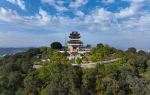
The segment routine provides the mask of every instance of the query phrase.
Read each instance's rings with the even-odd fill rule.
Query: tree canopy
[[[54,49],[62,49],[62,44],[59,42],[54,42],[52,43],[51,44],[51,48]]]
[[[48,47],[33,48],[25,52],[15,54],[3,57],[0,62],[0,95],[150,95],[150,53],[141,50],[137,52],[135,48],[131,48],[126,51],[123,51],[109,46],[107,45],[99,44],[92,49],[91,53],[82,56],[88,60],[97,62],[103,60],[107,60],[115,58],[120,58],[120,60],[109,64],[102,64],[98,63],[95,68],[82,68],[79,66],[72,66],[70,61],[66,57],[68,56],[67,52],[61,53]],[[33,68],[34,63],[42,64],[42,67],[38,69]],[[40,61],[41,58],[48,58],[51,60],[44,62]],[[76,62],[79,64],[85,59],[77,58]]]

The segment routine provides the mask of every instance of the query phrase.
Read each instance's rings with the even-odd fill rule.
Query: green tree
[[[95,95],[96,89],[96,70],[94,69],[83,69],[83,73],[82,78],[83,86],[84,90],[82,91],[83,95]]]
[[[28,74],[28,77],[27,75],[25,79],[24,80],[24,84],[25,90],[24,94],[25,92],[25,95],[39,95],[40,91],[40,87],[41,89],[43,82],[42,84],[42,80],[38,77],[36,72],[31,72],[33,73]]]
[[[54,42],[52,43],[51,44],[51,48],[54,49],[62,49],[62,44],[59,42]]]
[[[130,53],[136,53],[136,48],[132,47],[130,48],[128,48],[127,52]]]
[[[82,63],[82,59],[78,57],[77,56],[76,62],[77,64],[81,64]]]
[[[22,68],[20,68],[23,73],[28,73],[29,70],[32,70],[33,66],[34,65],[24,62],[23,62],[20,67]]]
[[[8,81],[9,81],[7,77],[0,75],[0,92],[2,92],[6,89],[8,88]]]
[[[99,48],[103,48],[105,46],[101,43],[99,43],[99,45],[98,43],[96,47]]]
[[[80,68],[78,67],[74,67],[67,65],[62,65],[61,69],[62,68],[63,68],[59,74],[58,75],[54,75],[54,76],[50,81],[50,82],[42,92],[42,95],[80,95],[80,90],[82,77],[82,73]]]
[[[20,85],[22,81],[22,77],[23,78],[20,72],[16,71],[17,72],[11,72],[8,77],[9,81],[8,82],[8,87],[10,87],[12,89],[16,90]]]
[[[139,53],[138,54],[142,55],[146,55],[146,52],[142,50],[141,50],[137,52]]]

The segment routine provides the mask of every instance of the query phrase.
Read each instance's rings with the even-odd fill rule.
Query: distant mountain
[[[7,55],[15,54],[15,53],[27,51],[29,48],[0,48],[0,57]]]

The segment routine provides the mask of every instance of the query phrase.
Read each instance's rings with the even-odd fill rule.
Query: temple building
[[[81,37],[79,33],[77,32],[74,32],[70,33],[69,39],[70,37],[70,39],[67,43],[68,51],[70,54],[75,56],[78,55],[79,51],[80,51],[82,46],[83,46],[83,44],[80,40],[80,36]]]
[[[69,37],[69,41],[67,41],[66,46],[63,47],[66,48],[67,46],[67,52],[71,55],[67,57],[70,59],[73,59],[78,57],[82,58],[82,55],[89,53],[90,53],[91,49],[91,45],[88,45],[84,46],[82,41],[80,39],[81,37],[79,33],[75,31],[74,31],[70,33]],[[64,53],[65,49],[64,49],[58,52]]]
[[[81,56],[79,55],[84,54],[90,52],[91,48],[89,47],[85,47],[83,46],[83,42],[81,41],[80,40],[81,37],[79,33],[75,31],[74,30],[71,34],[70,32],[69,39],[70,39],[67,43],[68,52],[70,55],[71,56]]]

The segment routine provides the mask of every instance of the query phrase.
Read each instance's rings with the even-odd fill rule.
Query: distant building
[[[78,57],[82,58],[82,56],[80,56],[88,53],[90,53],[91,49],[91,45],[87,44],[89,45],[84,46],[82,41],[80,39],[81,37],[79,33],[75,31],[74,31],[72,32],[71,32],[69,36],[70,40],[68,41],[67,42],[67,52],[71,55],[67,57],[70,59],[76,59]],[[64,53],[65,49],[63,49],[60,51],[58,52]]]
[[[84,54],[90,52],[91,48],[90,44],[89,46],[88,44],[85,48],[83,45],[83,42],[81,41],[80,40],[81,37],[79,33],[77,32],[74,32],[70,33],[69,37],[70,39],[67,43],[68,52],[70,55],[71,56],[81,56],[79,55]]]
[[[80,40],[80,34],[77,32],[74,32],[70,33],[70,37],[69,35],[70,41],[67,42],[68,51],[70,54],[75,56],[78,55],[79,51],[80,51],[82,46],[83,46],[83,44]]]

